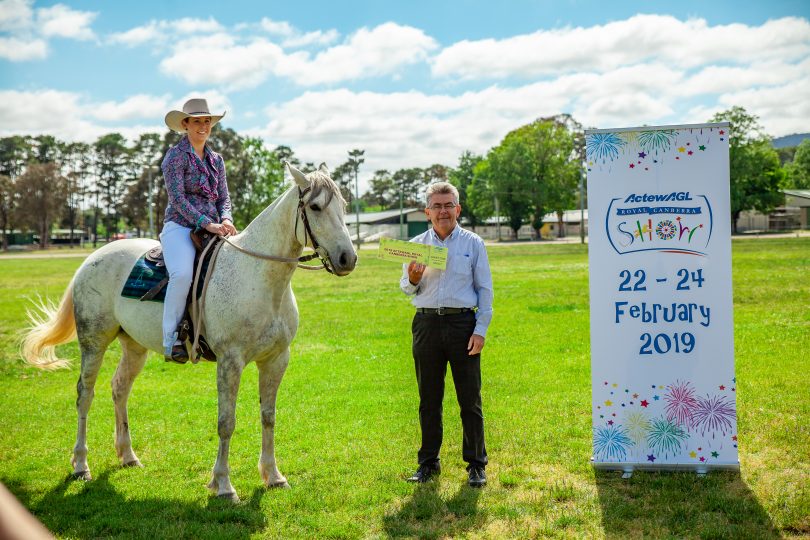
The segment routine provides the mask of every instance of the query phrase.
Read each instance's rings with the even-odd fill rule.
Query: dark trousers
[[[442,419],[442,405],[447,364],[450,365],[460,411],[463,431],[463,459],[471,466],[486,466],[488,460],[485,447],[481,389],[480,355],[468,356],[467,345],[475,327],[475,313],[468,312],[454,315],[440,315],[416,313],[412,323],[413,353],[420,400],[419,411],[422,441],[418,456],[419,465],[438,463],[443,434]]]

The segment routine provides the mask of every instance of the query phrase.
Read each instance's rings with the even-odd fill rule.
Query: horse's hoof
[[[235,504],[240,502],[240,500],[238,496],[235,492],[231,493],[226,493],[217,495],[217,498],[223,500],[230,502]]]
[[[279,482],[267,484],[267,488],[270,489],[290,489],[290,486],[287,481],[283,481]]]
[[[73,480],[90,481],[93,479],[89,470],[84,471],[77,472],[73,472],[71,476]]]
[[[137,459],[130,461],[122,465],[123,468],[132,468],[136,467],[141,468],[143,467],[142,463]]]

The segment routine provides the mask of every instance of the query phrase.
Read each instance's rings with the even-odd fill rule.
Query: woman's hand
[[[231,235],[232,236],[238,234],[237,230],[230,220],[227,219],[222,222],[222,226],[225,230],[225,234]]]
[[[207,231],[219,236],[233,235],[237,234],[237,231],[233,224],[229,220],[225,220],[224,222],[220,224],[212,223],[208,224],[205,228]]]

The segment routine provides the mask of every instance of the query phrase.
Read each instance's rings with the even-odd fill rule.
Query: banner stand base
[[[623,479],[630,479],[635,471],[657,471],[662,472],[666,471],[677,472],[694,472],[700,477],[705,477],[709,471],[714,470],[734,471],[739,472],[740,468],[739,463],[709,464],[660,464],[644,463],[622,462],[596,462],[591,459],[591,464],[595,470],[621,471]]]

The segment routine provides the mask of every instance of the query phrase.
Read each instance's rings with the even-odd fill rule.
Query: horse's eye
[[[310,207],[313,211],[320,211],[321,209],[319,205],[315,204],[311,204]]]

